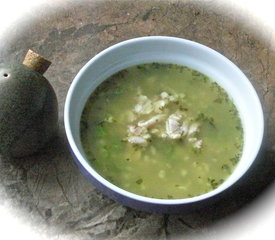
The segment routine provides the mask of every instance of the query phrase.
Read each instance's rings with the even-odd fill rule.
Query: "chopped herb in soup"
[[[81,120],[81,137],[83,148],[90,163],[96,171],[109,181],[121,188],[136,194],[159,199],[172,199],[187,198],[203,194],[216,188],[225,181],[232,172],[239,160],[242,153],[243,137],[243,131],[240,119],[236,108],[224,90],[216,83],[201,73],[188,67],[172,64],[150,63],[130,67],[115,74],[102,83],[92,94],[85,105]]]

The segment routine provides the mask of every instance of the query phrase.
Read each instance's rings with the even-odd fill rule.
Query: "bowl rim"
[[[262,106],[258,96],[252,84],[243,72],[231,61],[223,55],[211,48],[207,46],[197,42],[186,39],[168,36],[146,36],[144,37],[139,37],[126,40],[115,44],[105,49],[94,56],[82,67],[73,80],[67,94],[64,109],[64,123],[66,135],[72,152],[75,156],[75,160],[79,162],[89,174],[106,187],[128,198],[146,203],[165,205],[179,205],[193,203],[210,198],[222,192],[230,187],[238,181],[248,170],[255,160],[262,144],[264,132],[264,119]],[[85,159],[78,148],[73,136],[71,128],[70,117],[69,119],[70,105],[74,90],[79,82],[81,81],[81,77],[94,62],[109,52],[129,44],[147,41],[155,41],[157,40],[178,42],[190,45],[190,46],[206,50],[215,55],[227,64],[231,65],[231,67],[243,75],[243,79],[250,88],[250,92],[253,96],[260,111],[259,120],[260,118],[260,136],[257,143],[257,148],[254,152],[253,159],[243,172],[238,178],[238,179],[228,184],[222,188],[217,188],[201,195],[188,198],[176,199],[160,199],[147,197],[130,192],[119,187],[109,182],[98,173],[91,166]]]

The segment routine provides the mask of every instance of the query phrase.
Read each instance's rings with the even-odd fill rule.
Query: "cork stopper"
[[[43,75],[47,70],[51,64],[51,62],[46,59],[30,49],[29,49],[24,59],[23,64],[29,68],[38,72]]]

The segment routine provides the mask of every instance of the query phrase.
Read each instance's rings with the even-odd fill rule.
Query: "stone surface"
[[[15,160],[0,157],[0,205],[14,208],[14,212],[30,222],[36,230],[47,234],[50,239],[110,239],[114,240],[129,239],[197,239],[215,239],[212,234],[216,232],[208,230],[217,223],[226,219],[231,219],[250,204],[259,200],[266,190],[274,187],[275,123],[274,97],[275,61],[275,38],[274,32],[259,26],[248,17],[242,17],[232,8],[228,8],[224,12],[224,6],[218,1],[103,1],[65,1],[54,8],[46,4],[30,15],[27,21],[22,19],[20,24],[1,39],[0,61],[22,62],[25,54],[30,47],[53,62],[44,76],[50,81],[56,92],[59,104],[59,136],[41,153],[34,156]],[[63,114],[65,98],[73,78],[83,65],[97,53],[109,46],[126,39],[151,35],[162,35],[180,37],[200,42],[222,53],[240,67],[250,80],[260,97],[264,110],[266,125],[266,130],[263,148],[256,164],[241,182],[213,205],[185,214],[171,215],[151,214],[137,211],[121,205],[104,196],[93,187],[81,174],[74,163],[69,151],[64,131]]]

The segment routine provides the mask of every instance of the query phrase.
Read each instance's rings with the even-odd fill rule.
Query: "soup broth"
[[[216,83],[203,74],[189,67],[172,64],[156,63],[150,63],[130,67],[115,74],[99,85],[89,98],[83,110],[81,121],[81,140],[85,154],[92,167],[103,177],[117,186],[130,192],[144,196],[161,199],[176,199],[187,198],[203,194],[217,188],[233,171],[241,156],[243,141],[243,130],[237,109],[224,90]]]

